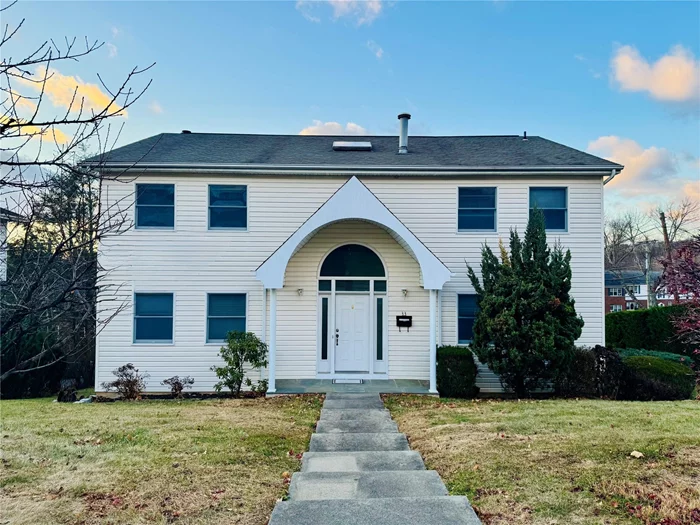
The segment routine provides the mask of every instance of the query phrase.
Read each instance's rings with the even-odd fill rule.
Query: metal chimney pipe
[[[399,154],[408,154],[408,121],[411,117],[411,115],[407,113],[398,114],[398,118],[400,122],[399,139]]]

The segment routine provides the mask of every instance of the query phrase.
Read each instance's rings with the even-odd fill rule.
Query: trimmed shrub
[[[267,345],[251,332],[230,331],[227,335],[227,345],[220,348],[219,354],[225,365],[220,367],[215,365],[211,367],[220,381],[215,384],[214,389],[220,393],[224,387],[229,389],[236,397],[240,396],[241,389],[246,379],[246,364],[255,371],[267,366]],[[251,382],[245,382],[250,386]]]
[[[147,373],[141,374],[137,368],[131,363],[126,363],[111,372],[116,378],[114,381],[102,383],[102,387],[109,393],[113,388],[119,395],[121,399],[131,401],[141,399],[142,394],[146,388],[146,380],[149,376]]]
[[[676,400],[689,399],[693,391],[695,384],[694,374],[684,365],[668,361],[658,357],[642,356],[632,356],[624,359],[623,361],[627,368],[623,382],[621,394],[625,399],[634,400]]]
[[[617,398],[625,367],[619,354],[614,350],[599,345],[591,349],[578,347],[574,350],[572,360],[566,372],[560,375],[555,382],[555,390],[558,395],[566,397],[592,397]]]
[[[443,346],[437,348],[437,365],[436,370],[437,388],[441,397],[465,398],[475,397],[478,393],[478,389],[475,385],[477,369],[472,352],[469,348],[457,346]]]
[[[606,345],[610,347],[623,348],[643,349],[687,355],[691,355],[691,349],[676,338],[671,319],[684,311],[685,306],[680,305],[665,307],[659,307],[613,313],[605,315],[606,331]]]
[[[685,365],[689,367],[692,362],[689,357],[679,354],[642,349],[630,348],[620,348],[616,349],[622,358],[638,356],[642,356],[657,357],[669,361]]]

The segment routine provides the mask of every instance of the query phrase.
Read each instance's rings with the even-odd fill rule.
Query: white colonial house
[[[211,391],[216,379],[209,367],[219,362],[218,351],[228,330],[247,330],[255,333],[269,345],[269,393],[293,391],[293,385],[340,381],[373,380],[390,390],[405,380],[421,381],[427,391],[435,393],[436,345],[469,344],[476,310],[474,291],[467,277],[467,262],[478,269],[483,242],[495,247],[514,227],[523,232],[534,204],[544,210],[550,240],[571,249],[573,276],[572,292],[585,323],[579,345],[604,344],[603,185],[623,167],[537,136],[407,136],[409,115],[402,114],[399,136],[336,137],[193,133],[161,134],[117,149],[95,162],[114,178],[103,187],[105,203],[121,205],[134,227],[103,241],[99,260],[105,271],[101,300],[125,305],[98,335],[95,384],[111,379],[111,370],[130,361],[149,376],[148,391],[167,391],[159,382],[173,375],[191,375],[195,380],[194,391]]]

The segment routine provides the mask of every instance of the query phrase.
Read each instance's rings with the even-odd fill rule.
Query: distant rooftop
[[[333,136],[190,133],[163,133],[116,149],[106,154],[102,161],[106,167],[123,167],[130,164],[139,167],[189,167],[274,166],[322,168],[326,167],[347,168],[425,169],[436,168],[503,170],[532,169],[579,169],[584,171],[622,169],[620,165],[537,136],[528,136],[526,141],[519,135],[497,136],[408,136],[408,154],[398,155],[398,136]],[[371,142],[371,149],[364,151],[333,150],[334,142],[354,142]],[[86,161],[97,163],[99,159],[94,157]]]
[[[641,271],[633,270],[626,270],[618,272],[605,271],[605,287],[616,287],[646,284],[646,277]],[[650,279],[652,283],[661,276],[662,272],[658,271],[650,271]]]

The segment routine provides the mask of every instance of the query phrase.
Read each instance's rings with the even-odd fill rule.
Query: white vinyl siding
[[[114,313],[116,305],[125,305],[99,335],[96,385],[109,379],[113,369],[130,361],[149,374],[148,390],[165,391],[159,381],[176,374],[194,376],[196,391],[211,391],[216,380],[209,367],[219,362],[218,345],[206,343],[207,292],[230,291],[247,294],[246,330],[262,334],[262,285],[255,277],[255,270],[346,181],[346,177],[148,175],[139,177],[138,182],[175,183],[176,231],[132,230],[102,241],[100,263],[107,270],[101,291],[100,315],[104,318]],[[527,177],[454,178],[424,177],[362,177],[362,181],[454,274],[440,293],[441,344],[457,344],[457,293],[475,293],[467,277],[467,262],[479,273],[481,245],[485,242],[497,250],[499,238],[507,244],[510,227],[524,234],[529,212],[529,187],[567,186],[568,190],[568,232],[547,232],[550,243],[558,241],[572,252],[572,294],[586,325],[577,344],[591,346],[604,342],[603,267],[603,179],[585,176],[555,177],[534,175]],[[368,223],[342,222],[319,230],[292,258],[286,272],[285,287],[278,291],[277,378],[316,378],[318,286],[317,276],[322,259],[332,248],[346,242],[365,244],[375,249],[386,264],[388,289],[386,296],[388,345],[382,351],[388,362],[389,378],[429,378],[428,291],[422,288],[419,265],[385,229]],[[175,292],[174,343],[168,347],[131,346],[134,291]],[[208,230],[208,184],[234,184],[247,186],[248,230]],[[497,224],[494,232],[457,232],[458,187],[497,187]],[[108,180],[104,191],[110,202],[127,201],[134,185]],[[403,312],[414,317],[412,330],[399,333],[394,318]],[[266,336],[269,342],[269,296]],[[125,212],[133,220],[133,206]]]

